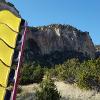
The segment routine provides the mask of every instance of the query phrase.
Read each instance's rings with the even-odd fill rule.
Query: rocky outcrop
[[[96,58],[100,57],[100,45],[95,45],[96,51]]]
[[[96,51],[96,52],[100,52],[100,45],[95,45]]]
[[[83,54],[91,57],[92,58],[96,57],[95,56],[95,48],[93,43],[90,37],[88,32],[83,32],[69,25],[59,25],[55,24],[53,25],[46,26],[40,27],[36,27],[30,28],[30,32],[27,35],[27,40],[29,39],[33,40],[33,42],[35,42],[40,50],[39,53],[40,51],[42,55],[49,54],[52,52],[59,51],[59,52],[66,51],[66,52],[69,51],[73,51],[83,53]],[[32,42],[31,40],[31,45],[32,43]],[[33,48],[35,48],[34,46]]]

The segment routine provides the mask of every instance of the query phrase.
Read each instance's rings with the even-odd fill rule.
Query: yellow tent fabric
[[[10,72],[10,67],[5,66],[0,60],[0,85],[4,86],[2,87],[7,87],[9,74]]]
[[[0,11],[0,23],[5,23],[6,24],[15,31],[18,32],[19,32],[20,22],[21,24],[21,18],[16,17],[14,14],[7,10],[4,10]]]
[[[16,42],[20,26],[21,22],[21,18],[16,17],[13,13],[7,10],[3,10],[1,11],[0,12],[0,86],[1,84],[0,89],[0,100],[4,100],[6,92],[6,88],[8,83],[9,75],[11,71],[10,65],[11,66],[12,64],[13,57],[14,51],[14,49],[12,49],[16,47]],[[3,88],[4,86],[5,88]]]
[[[0,100],[4,100],[6,92],[6,89],[0,86]]]
[[[10,47],[15,48],[17,37],[18,33],[17,33],[13,31],[7,26],[4,24],[0,24],[0,38],[6,42]]]
[[[6,65],[11,66],[13,54],[14,54],[14,49],[9,48],[1,39],[0,42],[0,58]],[[0,65],[0,67],[1,67],[1,66]]]

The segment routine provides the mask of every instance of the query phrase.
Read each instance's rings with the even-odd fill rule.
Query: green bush
[[[51,68],[51,75],[54,76],[60,80],[66,81],[70,83],[73,83],[75,81],[77,70],[80,64],[78,60],[76,59],[72,59],[70,60],[69,60],[65,62],[63,63],[65,64],[60,65],[60,64],[55,66],[55,69],[52,70]]]
[[[37,100],[60,100],[61,97],[57,90],[57,89],[54,83],[50,77],[50,75],[46,75],[44,80],[41,82],[40,86],[40,90],[37,90],[36,92],[36,96]]]
[[[36,63],[37,64],[32,64],[24,65],[22,77],[21,82],[21,84],[29,84],[34,82],[38,83],[42,81],[42,77],[43,78],[45,73],[48,72],[52,79],[56,78],[54,79],[59,80],[65,81],[69,83],[76,83],[80,88],[91,89],[99,89],[100,91],[100,84],[99,86],[100,82],[100,58],[97,59],[84,61],[85,62],[81,62],[77,59],[70,59],[66,61],[62,64],[55,65],[55,67],[49,67],[45,66],[44,68],[40,66]]]
[[[76,81],[77,85],[81,88],[90,89],[97,89],[97,91],[100,87],[99,83],[100,85],[100,64],[97,64],[98,61],[96,60],[89,60],[87,61],[86,61],[82,63],[77,71],[77,83]]]
[[[100,58],[93,60],[88,60],[80,63],[78,59],[71,59],[64,62],[64,64],[60,65],[60,64],[55,66],[55,69],[51,69],[50,73],[52,77],[55,77],[59,80],[65,81],[69,83],[77,83],[77,86],[81,87],[79,88],[90,89],[99,89],[100,87],[99,83],[100,85]]]
[[[77,84],[80,88],[84,89],[82,88],[87,89],[93,89],[98,90],[100,87],[99,83],[100,85],[100,81],[98,77],[86,74],[84,75],[83,76],[83,77],[78,80]]]
[[[44,72],[42,68],[38,65],[39,66],[24,66],[23,69],[21,80],[20,84],[21,83],[22,84],[26,84],[37,83],[41,82],[44,75]]]

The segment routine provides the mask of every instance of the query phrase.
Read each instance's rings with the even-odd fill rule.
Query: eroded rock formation
[[[52,52],[59,51],[59,52],[66,51],[66,52],[69,51],[74,51],[83,53],[83,54],[92,57],[90,58],[94,58],[95,56],[95,48],[93,43],[90,37],[88,32],[83,32],[69,25],[62,25],[54,24],[52,25],[40,27],[35,27],[31,28],[29,33],[27,35],[27,40],[29,39],[33,39],[33,40],[37,45],[39,48],[42,55],[49,54]]]

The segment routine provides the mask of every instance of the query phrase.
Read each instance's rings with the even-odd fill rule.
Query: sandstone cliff
[[[100,52],[100,45],[95,45],[96,51],[96,52]]]
[[[27,35],[27,40],[30,39],[31,39],[31,44],[33,39],[33,43],[35,43],[39,49],[41,51],[39,51],[42,55],[49,54],[52,52],[58,51],[60,52],[65,51],[65,52],[69,51],[73,51],[83,53],[83,54],[91,57],[92,58],[96,57],[95,56],[95,48],[93,43],[90,37],[88,32],[83,32],[69,25],[54,24],[52,25],[37,27],[30,28],[29,27],[30,31]],[[34,46],[33,48],[35,48]]]
[[[96,56],[97,58],[100,57],[100,45],[95,45],[96,51]]]

